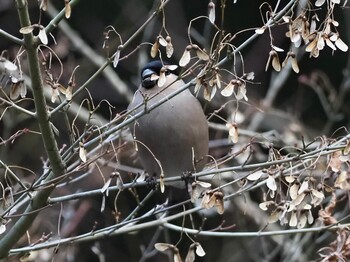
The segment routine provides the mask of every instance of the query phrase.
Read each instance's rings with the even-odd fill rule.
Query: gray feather
[[[178,176],[189,170],[189,172],[202,170],[205,164],[205,157],[208,153],[208,126],[207,121],[200,104],[197,99],[193,96],[189,90],[185,90],[149,113],[144,115],[129,126],[132,133],[138,141],[139,155],[142,164],[148,174],[159,176],[160,172],[159,166],[154,156],[160,161],[165,177]],[[177,77],[171,73],[167,77],[167,81],[162,89],[156,85],[150,89],[146,89],[141,86],[135,94],[133,100],[127,109],[133,109],[144,101],[144,96],[149,97],[171,84],[168,88],[154,98],[148,101],[148,105],[152,105],[164,97],[168,95],[185,84],[182,80],[175,81]],[[182,181],[171,185],[178,187],[182,187],[185,185]],[[144,110],[144,106],[142,106],[134,112],[137,113]],[[192,147],[194,151],[196,163],[193,164]],[[154,154],[153,157],[149,150]]]

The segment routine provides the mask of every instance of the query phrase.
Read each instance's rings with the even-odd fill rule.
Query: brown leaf
[[[224,212],[223,193],[218,191],[214,192],[210,191],[208,192],[207,192],[203,198],[202,202],[202,206],[208,209],[214,207],[216,207],[216,209],[219,214],[223,214]]]
[[[65,0],[65,16],[68,20],[70,18],[71,14],[71,7],[69,1],[70,0]]]
[[[214,87],[209,87],[207,84],[204,88],[204,99],[205,99],[210,102],[213,98],[214,97],[217,90],[216,85],[212,86]]]
[[[155,58],[157,55],[159,48],[159,44],[157,39],[152,46],[150,55],[151,55],[152,58]]]
[[[162,87],[166,82],[166,70],[163,66],[163,68],[161,68],[159,77],[157,83],[159,87]]]
[[[171,58],[172,54],[173,54],[174,50],[171,40],[171,37],[168,35],[166,38],[167,45],[166,46],[166,54],[168,58]]]
[[[166,243],[155,243],[154,247],[159,251],[163,252],[169,249],[170,248],[171,250],[174,246],[174,245]]]
[[[201,196],[202,196],[205,191],[210,191],[207,189],[211,187],[211,184],[209,183],[198,181],[196,181],[192,183],[191,200],[192,204],[193,203]]]
[[[335,182],[333,186],[344,190],[350,190],[350,173],[346,171],[342,171],[337,177]]]
[[[273,67],[275,71],[279,72],[281,69],[281,65],[279,60],[278,53],[277,55],[276,51],[272,57],[272,67]]]
[[[190,245],[187,255],[186,254],[185,262],[191,262],[195,261],[195,245],[194,243]]]
[[[330,201],[327,206],[323,209],[319,210],[318,214],[319,216],[319,217],[325,226],[326,226],[338,223],[336,218],[332,216],[336,205],[336,195],[333,191],[332,196],[332,197]]]
[[[232,79],[227,86],[221,91],[221,95],[225,97],[228,97],[232,95],[234,91],[235,83],[234,79],[233,81]]]
[[[180,59],[179,64],[181,67],[185,67],[190,61],[191,57],[190,51],[192,48],[192,46],[190,45],[188,45],[185,50],[181,58]]]
[[[339,151],[335,151],[337,152],[332,153],[331,158],[329,164],[329,165],[331,168],[333,172],[338,172],[340,171],[342,162],[341,161],[339,158],[341,154],[341,153],[340,149]]]

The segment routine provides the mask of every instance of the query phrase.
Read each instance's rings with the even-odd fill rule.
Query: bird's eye
[[[141,78],[142,76],[142,80],[143,80],[150,77],[152,75],[156,73],[152,70],[150,69],[145,69],[142,73]]]
[[[152,76],[155,75],[154,71],[149,69],[145,69],[142,73],[142,86],[148,89],[152,88],[156,83],[155,79],[152,79]]]

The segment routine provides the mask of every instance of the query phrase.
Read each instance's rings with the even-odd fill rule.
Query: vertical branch
[[[44,144],[50,163],[52,170],[46,179],[48,181],[64,173],[65,171],[65,166],[63,161],[62,161],[54,135],[50,125],[46,102],[44,94],[43,86],[40,69],[40,65],[37,52],[37,38],[31,33],[24,35],[24,44],[28,58],[30,76],[36,110],[37,118]],[[54,188],[54,185],[37,192],[37,193],[27,207],[25,211],[26,214],[21,217],[0,241],[0,258],[6,257],[10,248],[14,245],[30,226],[35,218],[38,212],[34,212],[45,205],[48,197],[49,197]],[[31,26],[28,10],[28,4],[26,0],[16,0],[17,9],[20,20],[21,27]]]

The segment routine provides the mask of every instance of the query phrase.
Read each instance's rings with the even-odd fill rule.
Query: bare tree
[[[62,1],[61,12],[56,11],[55,3],[45,0],[33,3],[23,0],[16,0],[1,7],[0,12],[10,15],[0,18],[1,53],[0,62],[0,188],[1,196],[0,257],[11,260],[32,261],[80,261],[93,260],[164,261],[165,256],[174,261],[194,261],[198,256],[207,261],[309,261],[347,261],[350,257],[349,204],[350,175],[349,92],[349,58],[346,38],[350,35],[348,3],[340,0],[247,1],[178,1],[162,0],[151,3],[144,1],[121,1],[113,19],[109,20],[109,3],[81,3],[77,0]],[[136,156],[137,143],[126,127],[190,87],[202,104],[210,127],[210,151],[204,171],[172,177],[158,177],[155,186],[148,183]],[[147,103],[154,97],[145,97],[138,113],[126,109],[139,82],[140,69],[149,59],[158,59],[177,67],[185,83],[179,90],[151,105]],[[159,190],[185,178],[191,180],[190,199],[173,205],[161,204],[166,195]],[[19,24],[9,22],[17,11]],[[97,18],[100,7],[105,20]],[[161,87],[162,75],[156,80]]]

